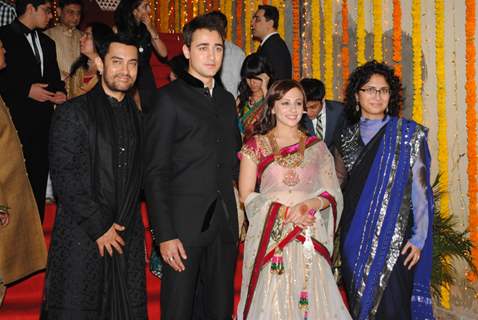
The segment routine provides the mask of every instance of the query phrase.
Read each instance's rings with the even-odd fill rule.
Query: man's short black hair
[[[227,18],[225,14],[218,10],[217,10],[207,13],[206,15],[214,17],[218,19],[221,23],[223,28],[226,29],[227,27]]]
[[[307,101],[322,101],[325,96],[325,87],[323,82],[317,79],[311,78],[305,78],[300,81],[300,83],[304,90],[306,95]]]
[[[49,3],[52,1],[48,0],[16,0],[15,3],[15,7],[17,15],[17,16],[21,16],[26,12],[26,8],[28,4],[30,4],[36,9],[41,5],[46,4],[44,3]]]
[[[102,60],[103,62],[106,55],[107,54],[112,43],[118,43],[131,46],[138,48],[138,44],[136,40],[136,39],[129,35],[121,32],[115,34],[113,34],[108,38],[101,44],[99,44],[98,49],[98,54]]]
[[[83,4],[82,0],[60,0],[58,4],[59,7],[63,9],[65,6],[73,4],[80,5],[83,9]]]
[[[265,17],[267,21],[273,20],[273,28],[276,29],[278,28],[279,22],[279,14],[278,10],[275,6],[267,5],[259,5],[258,8],[260,10],[264,10],[264,17]]]
[[[200,29],[206,29],[210,31],[217,31],[220,35],[223,41],[225,37],[225,30],[223,27],[221,22],[216,18],[207,14],[205,15],[201,15],[196,17],[186,24],[183,29],[183,39],[185,44],[189,47],[191,46],[192,38],[194,32]]]

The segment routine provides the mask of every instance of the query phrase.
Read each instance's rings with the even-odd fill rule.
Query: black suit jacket
[[[186,245],[197,245],[209,217],[207,213],[216,208],[214,215],[221,215],[221,221],[226,221],[226,227],[230,232],[232,240],[236,241],[238,237],[238,227],[236,206],[233,188],[233,180],[237,179],[239,163],[236,154],[240,150],[241,142],[233,96],[219,85],[215,85],[212,97],[201,81],[186,74],[183,79],[179,79],[161,89],[145,121],[145,154],[146,160],[145,193],[148,205],[150,221],[158,243],[178,238]]]
[[[43,53],[44,69],[43,76],[41,72],[41,65],[37,62],[32,49],[24,35],[22,28],[17,19],[11,24],[0,28],[0,38],[6,50],[6,68],[0,71],[0,93],[9,109],[23,147],[29,179],[39,208],[40,216],[43,216],[48,170],[48,141],[50,124],[54,106],[51,102],[38,102],[28,97],[31,85],[35,83],[48,83],[48,90],[53,92],[60,91],[65,92],[64,84],[60,77],[60,73],[57,62],[55,42],[41,32],[37,32]]]
[[[60,91],[65,92],[64,84],[61,80],[60,73],[57,61],[55,42],[47,36],[41,32],[37,31],[43,54],[44,68],[43,77],[41,73],[41,67],[34,55],[33,51],[20,26],[17,19],[11,24],[0,28],[0,37],[6,50],[6,60],[7,66],[4,70],[0,71],[0,92],[6,104],[10,109],[14,123],[21,136],[25,133],[24,132],[36,127],[40,120],[44,124],[43,128],[48,132],[50,119],[53,109],[53,104],[50,102],[38,102],[28,97],[29,91],[32,84],[37,83],[44,83],[48,84],[48,90],[53,92]]]
[[[324,140],[330,150],[332,150],[337,137],[340,133],[344,126],[346,126],[346,116],[344,111],[344,107],[342,103],[338,101],[328,100],[325,101],[326,113],[326,127],[325,138]],[[316,135],[312,120],[311,120],[305,115],[303,116],[306,118],[305,122],[309,135]]]
[[[265,57],[270,66],[272,70],[274,80],[288,79],[292,79],[292,66],[291,55],[285,41],[281,38],[279,34],[274,34],[267,39],[263,45],[258,48],[257,53]]]

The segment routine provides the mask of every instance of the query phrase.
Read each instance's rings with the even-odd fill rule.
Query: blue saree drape
[[[411,168],[420,152],[423,156],[426,170],[425,174],[429,221],[427,237],[418,263],[412,270],[414,277],[410,296],[400,298],[408,300],[410,307],[409,319],[433,319],[432,304],[430,293],[430,285],[432,250],[433,195],[429,182],[430,170],[430,156],[427,145],[425,128],[412,121],[392,117],[389,121],[368,145],[363,147],[360,154],[355,157],[342,153],[359,152],[357,148],[348,148],[343,146],[355,139],[360,139],[359,131],[356,126],[355,134],[351,134],[343,139],[341,152],[345,159],[354,159],[345,193],[345,205],[343,217],[341,254],[342,258],[342,272],[347,290],[351,312],[354,319],[374,319],[380,306],[382,298],[390,279],[392,272],[402,272],[402,268],[395,268],[403,246],[409,236],[412,205],[410,198],[411,182]],[[348,201],[347,192],[351,201]]]

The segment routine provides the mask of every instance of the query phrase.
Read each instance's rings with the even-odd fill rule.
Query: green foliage
[[[471,251],[474,245],[468,237],[468,231],[458,231],[456,227],[457,223],[453,213],[441,212],[439,204],[440,198],[444,195],[446,191],[440,183],[440,175],[438,175],[433,183],[434,207],[433,244],[432,276],[431,277],[432,294],[436,299],[441,299],[440,287],[444,285],[452,285],[455,283],[457,272],[453,264],[453,259],[463,260],[472,272],[478,272],[472,261],[471,255]]]

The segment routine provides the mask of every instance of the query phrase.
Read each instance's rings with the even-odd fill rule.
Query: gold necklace
[[[298,130],[299,140],[299,146],[297,152],[291,153],[284,156],[280,154],[280,149],[277,143],[273,130],[271,130],[267,135],[270,144],[272,149],[275,161],[282,167],[289,168],[295,168],[299,167],[302,163],[304,159],[305,146],[306,136],[302,131]]]

